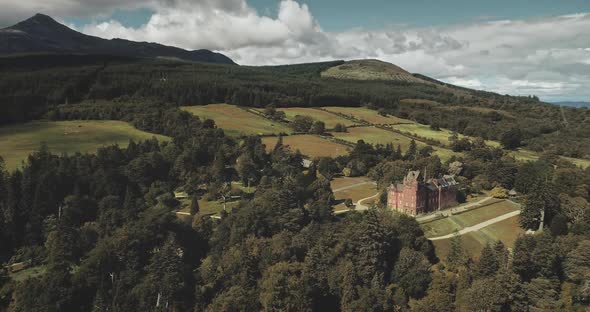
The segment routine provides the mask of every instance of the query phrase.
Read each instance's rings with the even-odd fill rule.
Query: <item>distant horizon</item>
[[[582,0],[559,1],[541,0],[533,2],[522,0],[486,2],[459,0],[439,2],[420,0],[410,2],[375,0],[361,3],[357,1],[247,0],[189,1],[135,0],[122,3],[111,1],[72,0],[65,5],[57,0],[48,0],[40,5],[33,0],[4,3],[0,18],[0,25],[9,26],[38,12],[49,15],[82,33],[109,39],[116,38],[160,43],[191,50],[206,49],[221,52],[241,65],[271,65],[374,58],[395,64],[413,73],[419,73],[459,86],[511,95],[536,95],[545,102],[584,101],[590,99],[590,14],[590,2]]]

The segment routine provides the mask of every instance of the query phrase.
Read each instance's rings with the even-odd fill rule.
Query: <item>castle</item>
[[[388,189],[388,197],[387,204],[388,208],[413,216],[420,214],[436,211],[457,205],[456,194],[457,196],[457,183],[452,176],[445,175],[442,179],[430,179],[426,181],[422,178],[420,171],[410,171],[404,179],[402,184],[390,185]]]

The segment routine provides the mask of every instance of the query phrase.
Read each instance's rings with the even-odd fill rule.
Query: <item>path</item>
[[[521,210],[516,210],[500,216],[491,219],[475,225],[470,227],[467,227],[457,232],[442,236],[427,239],[432,240],[439,240],[452,238],[455,234],[462,235],[471,232],[478,231],[483,228],[488,226],[502,221],[511,218],[520,214]]]
[[[378,193],[369,197],[364,198],[358,201],[354,204],[355,208],[351,209],[342,210],[336,211],[333,213],[336,215],[346,213],[352,211],[362,211],[367,210],[370,208],[362,203],[366,200],[372,199],[380,195],[380,193]]]

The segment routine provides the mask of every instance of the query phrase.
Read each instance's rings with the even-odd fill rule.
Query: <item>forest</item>
[[[18,280],[9,269],[0,269],[0,311],[479,311],[586,311],[590,305],[590,168],[582,169],[558,157],[566,151],[585,153],[588,110],[565,109],[569,127],[563,124],[560,110],[529,97],[519,98],[476,92],[462,99],[453,93],[442,93],[435,86],[397,83],[324,80],[318,77],[320,71],[339,62],[260,68],[168,62],[81,59],[74,67],[66,67],[67,60],[51,59],[60,66],[30,69],[2,59],[0,79],[0,94],[4,94],[2,124],[38,118],[57,120],[124,120],[143,130],[172,137],[170,143],[151,140],[101,148],[94,154],[53,154],[42,144],[19,169],[8,171],[0,159],[0,260],[9,266],[26,263],[30,275]],[[229,137],[210,119],[203,120],[177,108],[185,103],[204,104],[213,102],[228,102],[248,106],[366,105],[398,115],[431,122],[480,137],[464,148],[464,156],[441,161],[429,146],[419,148],[415,141],[405,150],[393,145],[371,145],[360,140],[346,156],[314,159],[309,169],[302,166],[302,155],[282,144],[282,139],[268,152],[258,136]],[[389,183],[402,179],[409,170],[427,170],[431,176],[454,174],[461,185],[460,202],[468,195],[494,189],[517,190],[522,196],[521,228],[536,231],[542,221],[546,230],[518,237],[511,251],[500,241],[485,247],[478,258],[470,256],[460,236],[453,237],[448,255],[441,259],[415,219],[384,208],[385,195],[370,210],[336,214],[330,180],[345,171],[353,175],[369,175],[383,191]],[[240,194],[239,204],[218,219],[199,214],[198,198],[226,196],[230,182],[250,182],[256,191]],[[520,141],[532,148],[536,143],[546,147],[538,161],[518,162],[503,149],[487,146],[482,138],[504,136],[507,142]],[[405,104],[408,98],[428,100],[451,106],[496,108],[511,114],[505,115],[462,108],[454,110],[422,103]],[[191,216],[187,221],[174,213],[181,205],[174,192],[184,190],[190,200]]]
[[[58,106],[90,101],[139,98],[168,103],[174,106],[199,105],[214,103],[229,103],[242,106],[263,107],[270,105],[277,107],[365,106],[421,123],[445,128],[470,136],[499,140],[507,133],[516,136],[514,148],[522,146],[537,152],[549,151],[565,156],[588,159],[590,154],[590,110],[582,108],[564,108],[540,102],[536,96],[511,96],[451,86],[421,75],[415,75],[431,84],[388,81],[362,81],[322,78],[320,72],[344,62],[340,61],[294,65],[255,67],[140,59],[89,55],[85,56],[38,55],[0,58],[0,102],[0,124],[23,121],[41,117]]]

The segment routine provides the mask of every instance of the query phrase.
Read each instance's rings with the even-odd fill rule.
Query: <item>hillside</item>
[[[178,48],[155,43],[137,42],[120,39],[108,40],[83,34],[73,30],[57,22],[50,17],[42,14],[38,14],[15,25],[0,30],[0,55],[17,54],[29,54],[48,53],[103,54],[150,58],[174,58],[187,61],[231,64],[235,63],[225,55],[206,50],[189,51]]]
[[[322,72],[320,76],[340,79],[363,80],[375,80],[396,81],[431,84],[431,82],[418,78],[401,68],[393,64],[377,60],[353,60],[337,66],[332,67]]]

